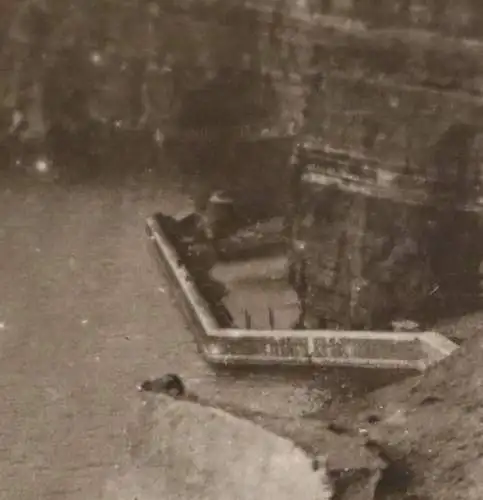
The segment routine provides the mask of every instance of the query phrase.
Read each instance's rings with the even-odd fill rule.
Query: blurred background
[[[1,133],[4,156],[3,169],[28,172],[49,171],[51,178],[68,182],[91,181],[96,178],[151,170],[158,173],[175,168],[190,186],[196,178],[195,196],[207,189],[235,186],[244,193],[249,182],[253,197],[267,197],[267,189],[279,199],[281,183],[287,180],[279,166],[288,160],[293,138],[301,124],[305,97],[304,84],[310,61],[310,7],[307,1],[269,0],[252,4],[232,1],[92,1],[26,0],[6,10],[0,58],[3,70],[1,86],[2,106]]]

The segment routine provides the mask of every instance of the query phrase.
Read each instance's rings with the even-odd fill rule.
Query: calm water
[[[146,179],[105,187],[60,188],[51,184],[4,181],[0,188],[0,211],[2,218],[0,229],[0,274],[2,281],[0,308],[0,395],[2,402],[0,413],[0,499],[85,499],[87,494],[95,494],[108,469],[120,461],[124,447],[123,430],[127,416],[137,401],[135,384],[146,377],[174,371],[185,377],[191,390],[215,403],[224,402],[278,414],[295,415],[317,407],[325,394],[307,381],[261,375],[254,377],[215,376],[198,356],[190,334],[172,302],[166,286],[148,257],[144,239],[144,218],[155,210],[176,211],[187,206],[187,200],[174,185]]]

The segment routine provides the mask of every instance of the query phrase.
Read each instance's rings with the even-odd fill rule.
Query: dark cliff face
[[[204,88],[213,80],[223,80],[224,87],[235,82],[234,72],[249,72],[255,84],[251,91],[252,107],[266,108],[261,90],[255,88],[264,80],[263,73],[275,71],[280,72],[279,79],[283,83],[288,79],[285,73],[289,70],[296,74],[304,73],[304,52],[308,50],[308,44],[304,37],[308,29],[306,22],[297,21],[294,15],[308,15],[308,8],[304,1],[294,8],[284,0],[280,0],[274,5],[261,3],[256,9],[251,6],[233,2],[139,2],[122,1],[115,4],[108,0],[97,2],[59,2],[55,0],[28,0],[19,5],[12,15],[4,42],[2,58],[3,66],[10,70],[10,90],[14,93],[36,81],[41,84],[46,70],[57,65],[66,47],[73,50],[91,66],[90,73],[82,78],[82,83],[91,93],[104,94],[126,92],[134,86],[144,86],[150,108],[160,101],[155,94],[168,94],[165,109],[151,109],[153,124],[162,121],[159,115],[165,115],[177,110],[186,93]],[[217,101],[234,100],[222,93],[211,92],[210,99]],[[243,94],[247,93],[247,78],[237,84]],[[277,89],[279,100],[286,100],[283,89]],[[143,76],[134,83],[133,72]],[[238,95],[240,104],[248,101],[243,97]]]
[[[206,180],[215,177],[220,170],[245,179],[242,162],[236,144],[260,136],[263,130],[273,130],[275,137],[283,137],[294,121],[299,121],[304,99],[302,80],[310,58],[308,6],[304,1],[296,3],[280,0],[273,4],[256,3],[256,8],[233,1],[135,2],[130,1],[70,2],[28,0],[18,7],[4,46],[3,61],[8,78],[4,83],[7,114],[20,108],[29,123],[35,114],[43,128],[43,134],[67,124],[83,129],[81,122],[102,124],[123,131],[142,130],[151,136],[158,129],[167,137],[166,150],[173,161],[188,173],[203,173]],[[267,157],[267,152],[260,144],[258,157]],[[266,160],[257,162],[257,168],[264,169]],[[34,87],[39,90],[35,96],[31,92]],[[65,133],[61,142],[68,140]]]

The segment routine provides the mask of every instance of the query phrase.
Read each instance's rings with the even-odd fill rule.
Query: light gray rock
[[[299,498],[306,500],[329,500],[333,494],[323,463],[317,472],[313,470],[311,457],[297,447],[289,440],[272,433],[247,420],[240,419],[218,409],[173,399],[163,395],[158,395],[154,398],[147,398],[128,433],[130,442],[130,464],[108,481],[102,499],[107,500],[258,500],[291,500]]]

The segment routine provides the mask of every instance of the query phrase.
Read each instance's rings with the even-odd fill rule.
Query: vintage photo
[[[483,73],[483,0],[4,0],[0,5],[1,65],[0,162],[0,500],[483,500],[482,422],[483,410]]]

